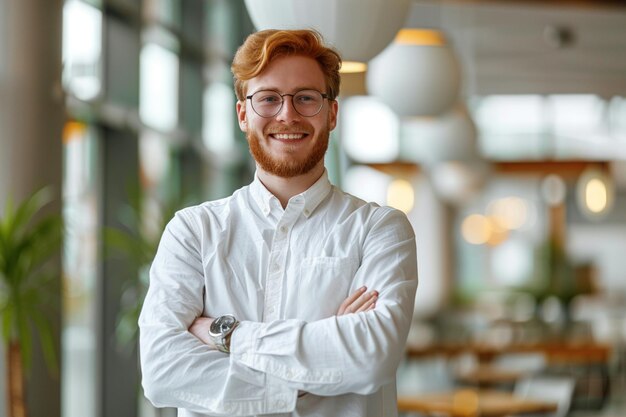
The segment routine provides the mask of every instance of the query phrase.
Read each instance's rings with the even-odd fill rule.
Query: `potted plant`
[[[51,202],[53,194],[51,188],[43,188],[34,193],[15,208],[11,198],[8,198],[4,211],[0,216],[0,316],[3,342],[6,347],[7,357],[8,417],[27,417],[27,410],[25,399],[25,373],[29,368],[33,343],[32,332],[36,331],[40,335],[41,345],[48,367],[55,373],[58,368],[54,340],[48,309],[60,294],[54,294],[54,284],[60,275],[58,264],[49,261],[57,257],[62,237],[62,220],[60,216],[41,213],[43,208]]]

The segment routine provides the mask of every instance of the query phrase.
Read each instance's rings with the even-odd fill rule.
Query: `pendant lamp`
[[[477,130],[475,125],[464,105],[459,103],[450,111],[438,117],[424,117],[404,119],[401,125],[400,156],[402,160],[413,162],[429,166],[445,161],[463,161],[472,160],[478,157]]]
[[[443,161],[429,168],[428,175],[434,190],[441,200],[452,205],[462,206],[467,204],[480,194],[480,192],[486,183],[490,173],[490,166],[484,161],[474,160],[472,161]]]
[[[403,29],[398,32],[394,42],[368,64],[367,85],[369,93],[378,97],[387,104],[401,117],[420,116],[436,116],[450,110],[457,101],[459,96],[461,83],[461,68],[455,53],[441,32],[433,30],[411,29]]]
[[[257,30],[272,29],[301,29],[310,28],[318,30],[327,42],[339,50],[344,61],[344,68],[352,66],[352,62],[361,63],[358,70],[365,71],[364,64],[382,51],[393,39],[406,20],[410,4],[410,0],[244,0],[249,14]]]

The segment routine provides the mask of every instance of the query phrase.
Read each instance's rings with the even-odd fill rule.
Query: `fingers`
[[[367,288],[365,287],[361,287],[354,293],[347,298],[342,304],[337,314],[340,315],[368,311],[374,308],[378,297],[378,292],[376,291],[366,292]]]
[[[367,289],[364,285],[363,287],[359,288],[342,303],[338,311],[338,315],[342,315],[346,313],[346,309],[351,306],[351,304],[355,302],[366,290]]]
[[[369,295],[369,299],[367,299],[363,302],[362,306],[358,308],[355,312],[356,313],[366,311],[368,311],[374,308],[378,297],[378,293],[376,291],[372,291]],[[366,296],[368,295],[367,293]]]
[[[208,331],[213,321],[213,318],[203,317],[197,317],[194,321],[188,330],[193,335],[204,343],[211,346],[212,342],[208,335]]]

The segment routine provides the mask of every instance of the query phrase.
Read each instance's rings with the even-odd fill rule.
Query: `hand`
[[[344,315],[352,313],[357,313],[367,311],[374,309],[378,296],[378,292],[374,290],[366,293],[367,287],[363,286],[350,295],[341,305],[337,313],[338,316]]]
[[[209,330],[212,323],[215,319],[208,317],[197,317],[194,321],[189,328],[188,331],[212,349],[217,350],[217,349],[212,340],[209,336]]]

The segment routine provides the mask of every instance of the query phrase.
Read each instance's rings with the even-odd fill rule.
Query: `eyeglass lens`
[[[284,100],[284,96],[291,96],[294,109],[301,115],[306,117],[310,117],[318,114],[322,107],[324,98],[322,94],[315,90],[301,90],[294,94],[284,94],[282,95],[277,92],[269,90],[261,90],[253,94],[251,98],[251,103],[254,111],[262,117],[272,117],[279,113],[282,107]]]

